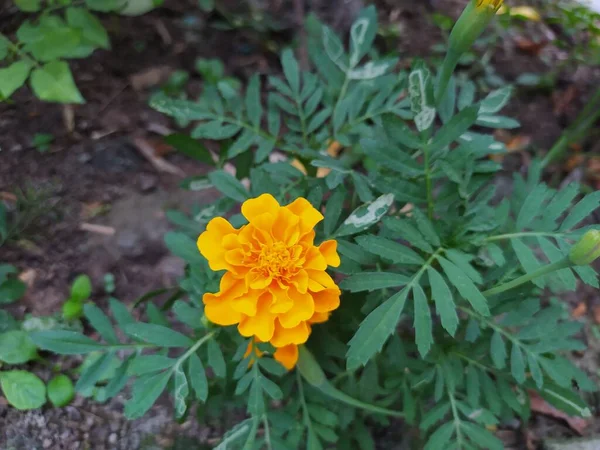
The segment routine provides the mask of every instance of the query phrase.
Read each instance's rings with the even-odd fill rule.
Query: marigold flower
[[[224,326],[237,324],[240,334],[246,337],[253,337],[262,342],[269,342],[278,349],[273,356],[289,369],[295,365],[298,355],[297,346],[306,342],[311,332],[311,324],[326,321],[330,312],[339,307],[341,291],[326,271],[328,266],[337,267],[340,263],[335,240],[326,241],[318,246],[314,245],[315,225],[324,218],[305,198],[299,198],[287,206],[281,206],[271,194],[264,194],[256,198],[248,200],[242,204],[242,213],[249,223],[236,230],[225,218],[218,217],[210,221],[205,231],[199,236],[197,244],[200,251],[207,259],[211,269],[217,271],[226,270],[221,280],[219,293],[204,293],[205,315],[213,323]]]

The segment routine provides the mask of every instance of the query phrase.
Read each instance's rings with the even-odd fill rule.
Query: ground
[[[0,260],[18,266],[29,286],[26,297],[13,308],[14,313],[41,315],[55,313],[65,299],[71,281],[80,273],[89,273],[95,288],[94,300],[101,305],[107,300],[102,290],[104,275],[110,273],[116,277],[114,296],[128,302],[155,288],[172,285],[183,272],[183,263],[169,254],[161,238],[170,227],[164,212],[168,209],[188,209],[194,204],[205,204],[216,196],[211,192],[196,193],[178,188],[183,176],[203,174],[207,168],[161,145],[160,136],[176,128],[173,123],[147,106],[148,97],[175,70],[193,71],[194,59],[216,57],[223,59],[227,74],[245,80],[250,73],[278,71],[277,59],[272,50],[291,43],[298,18],[287,1],[271,2],[285,30],[263,34],[251,29],[224,31],[213,28],[215,17],[204,14],[190,1],[170,1],[165,8],[137,18],[113,17],[103,18],[112,40],[112,51],[97,51],[89,58],[71,63],[86,104],[70,108],[36,101],[25,88],[17,94],[12,103],[0,104],[0,199],[11,205],[16,189],[33,189],[33,202],[42,211],[14,240],[0,248]],[[106,449],[169,448],[178,436],[194,437],[206,443],[214,442],[221,430],[218,425],[201,427],[192,419],[181,425],[173,424],[169,404],[158,404],[146,418],[129,423],[120,415],[122,398],[103,406],[80,398],[64,410],[52,409],[22,413],[8,408],[0,397],[0,448]],[[500,137],[514,146],[515,153],[505,161],[508,173],[526,167],[531,157],[521,149],[524,142],[532,152],[545,152],[563,132],[600,79],[599,68],[584,67],[561,72],[554,95],[542,90],[520,89],[505,113],[522,121],[522,129]],[[456,17],[465,1],[426,2],[379,0],[381,22],[398,32],[398,38],[381,40],[381,45],[408,55],[427,56],[443,36],[429,18],[434,11]],[[527,24],[517,31],[506,32],[494,51],[491,63],[508,82],[513,82],[522,72],[545,73],[550,65],[515,39],[540,34],[538,29]],[[334,2],[315,1],[313,7],[339,30],[345,30],[362,2],[350,1],[343,9]],[[599,188],[580,158],[556,167],[556,178],[586,181]],[[536,415],[528,428],[561,437],[575,434],[563,421]],[[580,315],[590,329],[594,327],[593,311],[600,303],[596,293],[584,291],[566,300],[571,309],[583,304],[588,312]],[[0,31],[11,32],[23,18],[0,8]],[[381,448],[403,448],[396,431],[379,432]],[[158,169],[141,151],[145,144],[165,158],[168,171]],[[41,153],[32,143],[36,132],[55,136],[48,151]],[[502,437],[514,448],[528,448],[517,429],[506,430]],[[582,364],[596,372],[592,345],[588,355],[582,355]],[[189,88],[196,93],[201,80],[194,74]],[[546,48],[550,60],[560,54],[559,50]],[[582,148],[582,152],[597,151],[591,144]],[[335,14],[341,8],[346,14]],[[588,341],[596,341],[590,333]]]

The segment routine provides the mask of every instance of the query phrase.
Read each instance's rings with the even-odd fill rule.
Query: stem
[[[534,279],[548,274],[561,269],[567,268],[572,266],[572,264],[568,258],[564,259],[542,267],[530,273],[524,275],[506,283],[498,285],[482,293],[486,298],[503,292],[521,285]]]
[[[304,393],[302,378],[299,371],[297,369],[296,375],[299,393],[303,412],[303,419],[306,426],[308,428],[309,436],[313,434],[312,423],[308,411],[308,409]]]
[[[265,414],[262,419],[263,421],[263,425],[265,436],[265,443],[266,445],[268,450],[272,450],[272,447],[270,435],[270,430],[267,416]]]
[[[8,38],[4,34],[0,33],[0,40],[5,41],[8,47],[16,53],[22,58],[28,61],[38,68],[42,66],[30,55],[26,52],[21,49]]]
[[[174,365],[171,370],[174,371],[188,358],[195,352],[196,352],[199,347],[209,340],[214,336],[216,332],[214,331],[209,333],[201,338],[191,347],[183,354],[179,357]]]
[[[456,435],[457,441],[460,449],[462,446],[463,440],[461,427],[461,423],[456,404],[456,400],[453,393],[448,388],[448,395],[451,405],[452,412],[454,420],[454,424],[456,431]]]
[[[565,235],[565,233],[547,232],[519,232],[517,233],[512,233],[500,235],[492,236],[485,239],[486,242],[490,242],[494,241],[511,239],[525,237],[535,237],[542,236],[553,237],[557,238]]]
[[[459,60],[452,50],[448,49],[446,56],[442,65],[441,71],[439,73],[438,79],[435,91],[435,102],[436,106],[439,106],[445,95],[450,80]]]

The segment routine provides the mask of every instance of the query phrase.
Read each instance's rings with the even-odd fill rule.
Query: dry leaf
[[[587,314],[588,307],[587,309],[587,304],[584,302],[580,302],[575,309],[574,309],[571,314],[574,319],[580,318]]]
[[[181,176],[185,175],[183,171],[178,167],[170,163],[162,158],[157,150],[164,144],[160,142],[154,142],[137,136],[133,141],[136,147],[140,152],[153,166],[156,170]]]
[[[91,232],[108,236],[112,236],[115,235],[116,231],[114,227],[107,226],[95,224],[86,223],[82,223],[79,228],[82,230]]]
[[[31,268],[32,269],[27,269],[20,273],[18,277],[20,281],[24,283],[30,288],[33,286],[37,273],[35,269]]]
[[[582,435],[584,431],[589,425],[588,421],[580,417],[572,417],[554,407],[547,402],[536,393],[530,390],[530,402],[531,410],[535,412],[553,417],[553,418],[565,420],[569,426],[571,428],[579,434]]]
[[[595,306],[593,310],[594,319],[597,324],[600,324],[600,306]]]
[[[545,40],[540,42],[536,42],[528,38],[521,36],[516,36],[514,39],[516,45],[518,49],[525,53],[530,54],[536,56],[545,48],[548,43],[549,42]]]
[[[134,90],[138,91],[153,87],[166,81],[172,72],[171,68],[167,66],[160,66],[147,69],[130,76],[129,80]]]
[[[514,152],[526,150],[530,145],[533,139],[529,136],[523,135],[517,135],[509,140],[509,141],[505,143],[508,152]]]

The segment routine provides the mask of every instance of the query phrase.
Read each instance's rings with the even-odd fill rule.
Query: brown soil
[[[95,302],[105,302],[101,281],[107,272],[116,276],[116,297],[129,302],[151,289],[173,284],[183,270],[182,262],[168,254],[161,237],[170,228],[163,211],[209,202],[215,194],[185,192],[177,186],[182,176],[157,171],[133,145],[136,138],[148,139],[160,148],[160,133],[176,126],[147,106],[147,99],[171,70],[192,71],[195,58],[220,57],[230,74],[245,79],[250,73],[278,71],[277,58],[270,49],[290,44],[296,19],[289,1],[273,1],[284,31],[260,33],[250,30],[218,31],[210,26],[216,17],[201,13],[195,1],[173,0],[164,8],[138,18],[109,16],[104,21],[112,40],[112,51],[97,51],[90,58],[72,62],[71,67],[87,103],[72,109],[36,101],[27,89],[20,90],[11,104],[0,104],[0,193],[33,187],[39,193],[38,200],[48,206],[47,211],[0,250],[0,262],[15,264],[22,271],[29,271],[30,286],[24,299],[13,308],[16,313],[51,314],[60,308],[73,278],[82,272],[92,276]],[[148,417],[128,424],[120,414],[122,398],[101,406],[80,398],[64,410],[49,409],[21,414],[0,402],[0,448],[13,449],[53,448],[138,449],[150,434],[158,437],[150,444],[166,448],[176,434],[204,440],[217,436],[212,428],[197,425],[193,420],[174,426],[168,405],[157,405]],[[583,68],[586,73],[567,73],[560,79],[559,94],[574,85],[579,93],[568,108],[555,113],[556,100],[543,91],[520,91],[505,113],[518,118],[524,126],[513,134],[531,137],[534,149],[547,150],[573,117],[600,76],[597,69]],[[381,20],[402,29],[397,45],[403,55],[427,56],[442,35],[432,24],[428,14],[436,10],[455,17],[465,1],[425,2],[380,0]],[[549,69],[539,58],[520,52],[507,42],[499,46],[492,61],[499,73],[511,82],[522,72],[542,73]],[[323,1],[314,3],[323,17],[339,29],[346,29],[352,18],[336,16],[339,5]],[[169,153],[164,157],[185,175],[203,174],[208,168],[180,155]],[[0,31],[11,33],[23,17],[0,9]],[[32,144],[35,133],[50,133],[56,137],[48,152],[40,153]],[[403,448],[395,432],[381,434],[381,448]],[[82,223],[106,226],[114,235],[82,230]],[[517,169],[528,162],[527,154],[516,154],[509,165]],[[142,74],[148,85],[135,91],[131,77]],[[190,89],[197,92],[201,80],[193,74]],[[358,10],[361,1],[351,1],[345,12]],[[588,303],[600,304],[597,296]],[[524,448],[518,438],[515,448]]]

